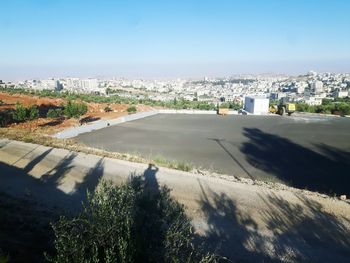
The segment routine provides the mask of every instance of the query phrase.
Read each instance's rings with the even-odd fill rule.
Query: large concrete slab
[[[350,193],[350,126],[350,118],[304,115],[294,115],[290,117],[268,116],[226,116],[222,117],[215,115],[176,115],[161,114],[80,135],[76,139],[90,146],[110,151],[122,152],[141,155],[146,158],[153,158],[160,156],[172,160],[191,162],[197,167],[230,175],[262,180],[280,181],[297,187],[310,189],[325,192]]]

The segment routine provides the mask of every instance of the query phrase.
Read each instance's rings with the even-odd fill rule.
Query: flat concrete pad
[[[146,158],[154,158],[158,156],[171,160],[191,162],[195,167],[235,176],[257,179],[283,182],[296,187],[330,193],[350,193],[350,118],[318,116],[298,114],[289,117],[271,116],[231,116],[203,115],[182,115],[160,114],[154,116],[79,135],[76,139],[84,144],[109,151],[138,154]]]

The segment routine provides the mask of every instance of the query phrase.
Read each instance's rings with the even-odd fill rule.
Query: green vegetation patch
[[[94,193],[88,193],[88,199],[81,214],[73,218],[62,217],[53,227],[55,234],[55,243],[56,255],[47,258],[52,262],[62,263],[87,262],[216,262],[216,256],[207,253],[194,243],[194,233],[189,219],[185,214],[184,207],[172,198],[168,188],[158,186],[153,174],[142,177],[133,177],[130,181],[119,186],[114,186],[111,182],[103,181]]]
[[[68,118],[78,118],[83,115],[87,113],[88,109],[87,105],[84,103],[79,103],[71,101],[67,101],[69,102],[65,105],[64,106],[64,111],[63,109],[64,115]]]
[[[312,106],[314,105],[309,105],[305,103],[297,103],[296,106],[296,110],[301,112],[320,113],[325,114],[346,115],[350,115],[350,98],[340,98],[332,100],[328,99],[323,99],[322,101],[322,105]]]
[[[210,110],[217,110],[216,104],[207,102],[185,100],[184,98],[174,99],[175,100],[164,101],[152,100],[148,98],[142,99],[138,99],[134,98],[124,97],[117,95],[108,95],[108,96],[88,94],[80,94],[74,93],[45,90],[38,91],[26,89],[12,88],[5,87],[1,87],[0,92],[4,92],[8,94],[23,94],[33,96],[45,97],[54,98],[60,98],[68,100],[80,100],[89,103],[91,102],[96,103],[119,104],[123,103],[133,105],[142,104],[150,106],[155,106],[173,109],[187,109]]]
[[[16,105],[14,112],[12,114],[12,119],[17,122],[22,122],[28,120],[33,120],[39,118],[39,111],[36,105],[33,105],[27,108],[22,105],[22,104],[17,102]]]
[[[63,112],[62,109],[49,109],[46,116],[48,118],[58,118],[63,116]]]
[[[134,106],[130,106],[132,107],[128,107],[127,110],[128,113],[136,113],[137,112],[137,108]]]

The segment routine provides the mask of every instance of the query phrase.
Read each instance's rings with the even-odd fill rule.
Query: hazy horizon
[[[241,74],[259,74],[264,73],[294,75],[304,74],[309,71],[350,73],[349,18],[350,1],[297,0],[239,1],[155,1],[100,1],[36,0],[30,1],[14,0],[0,3],[0,29],[2,37],[0,44],[0,78],[6,81],[24,79],[73,76],[78,77],[93,77],[102,76],[136,78],[176,78],[219,77]]]

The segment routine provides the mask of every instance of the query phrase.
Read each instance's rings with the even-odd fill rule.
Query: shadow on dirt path
[[[199,203],[204,214],[209,228],[205,233],[207,242],[211,245],[211,249],[236,262],[279,262],[283,259],[287,262],[347,262],[350,256],[350,221],[344,218],[339,218],[329,213],[325,212],[321,204],[298,195],[298,203],[290,203],[275,194],[263,195],[259,196],[265,205],[265,209],[258,210],[254,217],[226,194],[214,192],[207,186],[200,185],[202,190],[202,197]]]

